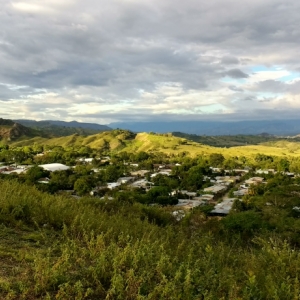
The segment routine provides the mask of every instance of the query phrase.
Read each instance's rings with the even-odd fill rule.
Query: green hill
[[[88,136],[83,136],[76,134],[70,136],[54,138],[49,138],[35,137],[31,139],[23,140],[12,143],[13,146],[29,146],[35,143],[36,144],[54,146],[72,147],[87,146],[97,149],[103,149],[115,152],[119,151],[136,152],[140,151],[159,152],[163,152],[169,154],[176,154],[183,152],[191,156],[201,155],[213,153],[220,153],[227,157],[236,156],[251,156],[258,153],[263,153],[267,155],[284,156],[300,156],[300,142],[290,142],[278,140],[277,142],[271,142],[254,145],[242,146],[226,148],[216,147],[198,143],[187,139],[174,136],[170,133],[164,134],[140,133],[136,134],[126,130],[117,129]]]
[[[12,142],[18,140],[25,140],[38,136],[46,136],[45,134],[37,130],[30,128],[29,128],[18,123],[13,122],[12,120],[8,120],[0,118],[0,141],[5,142]]]
[[[109,150],[119,150],[124,148],[129,141],[134,142],[135,134],[129,131],[121,130],[114,130],[112,131],[107,131],[92,135],[84,136],[77,134],[62,137],[50,138],[43,138],[37,137],[25,141],[21,141],[13,143],[14,146],[19,146],[30,145],[34,143],[43,145],[56,146],[71,147],[88,146],[92,148],[101,148],[105,147]]]
[[[233,147],[238,146],[255,145],[263,143],[276,140],[280,139],[275,136],[266,134],[256,135],[226,135],[210,136],[204,135],[188,134],[180,132],[173,132],[172,135],[194,141],[200,143],[216,147]]]

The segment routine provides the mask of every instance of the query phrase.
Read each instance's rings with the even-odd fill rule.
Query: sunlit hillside
[[[129,131],[123,130],[114,130],[88,136],[81,136],[77,134],[65,137],[53,138],[49,139],[38,137],[13,143],[12,146],[20,146],[37,144],[44,145],[69,147],[86,146],[113,151],[119,151],[136,152],[140,151],[161,152],[172,154],[176,154],[183,152],[191,156],[215,153],[220,153],[226,156],[250,156],[254,154],[261,153],[268,155],[283,156],[300,156],[300,142],[279,141],[269,142],[257,145],[252,145],[226,148],[214,147],[202,144],[182,138],[176,137],[171,134],[163,134],[141,133],[135,134]]]

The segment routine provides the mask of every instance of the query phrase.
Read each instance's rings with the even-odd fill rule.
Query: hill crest
[[[0,118],[0,140],[11,141],[17,140],[18,139],[22,137],[28,138],[32,138],[34,136],[40,136],[41,134],[35,130],[32,129],[27,127],[8,119],[4,119]]]

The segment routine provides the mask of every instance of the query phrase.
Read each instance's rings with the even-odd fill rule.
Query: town
[[[103,200],[114,200],[126,202],[138,202],[152,206],[156,205],[169,206],[171,212],[177,220],[182,219],[188,211],[198,207],[211,216],[224,216],[228,215],[236,201],[242,201],[245,197],[254,195],[259,186],[266,184],[268,179],[273,177],[278,173],[293,179],[299,176],[286,167],[282,168],[283,161],[279,161],[280,170],[270,169],[260,169],[258,163],[257,166],[245,161],[245,158],[235,160],[225,159],[222,154],[214,153],[208,156],[192,158],[181,155],[170,157],[164,153],[152,154],[144,152],[139,152],[135,154],[122,152],[111,155],[96,152],[87,146],[79,149],[65,149],[61,147],[31,147],[26,146],[21,149],[11,149],[3,146],[0,153],[0,176],[4,179],[10,179],[14,178],[22,182],[33,184],[43,192],[65,194],[76,199],[87,196],[99,198]],[[228,160],[233,168],[228,168]]]

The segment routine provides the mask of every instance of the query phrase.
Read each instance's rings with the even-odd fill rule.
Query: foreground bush
[[[0,181],[0,217],[2,224],[2,232],[34,230],[29,237],[35,244],[28,244],[24,249],[12,248],[0,249],[0,259],[8,259],[16,265],[13,273],[1,274],[0,287],[0,295],[2,299],[227,299],[299,299],[299,289],[298,274],[300,266],[299,250],[293,249],[278,237],[266,240],[260,237],[254,237],[251,245],[243,246],[221,236],[220,232],[212,233],[207,227],[191,229],[179,224],[174,224],[163,209],[156,208],[149,214],[149,208],[139,204],[132,205],[86,199],[80,200],[48,195],[14,182]],[[151,220],[146,216],[151,215]]]

